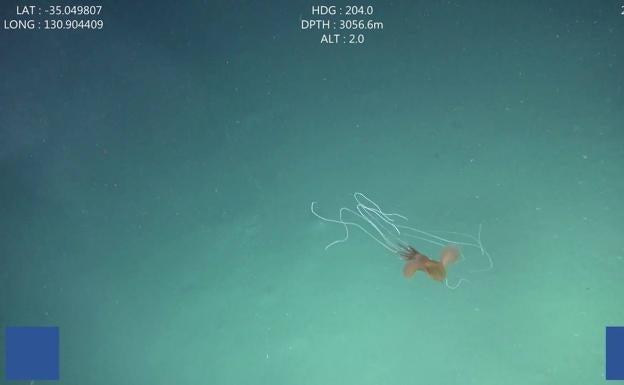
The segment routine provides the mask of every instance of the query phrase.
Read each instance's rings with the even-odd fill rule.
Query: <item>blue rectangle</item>
[[[5,376],[6,380],[59,380],[59,327],[7,327],[5,330]]]
[[[606,380],[624,380],[624,327],[606,327]]]

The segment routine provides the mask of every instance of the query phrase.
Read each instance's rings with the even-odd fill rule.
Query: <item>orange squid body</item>
[[[443,281],[446,277],[446,267],[456,261],[459,256],[459,250],[452,246],[445,247],[441,252],[440,261],[433,260],[417,251],[413,247],[408,246],[400,253],[402,257],[406,262],[404,266],[403,273],[406,278],[410,278],[419,270],[426,272],[431,278],[437,281]]]

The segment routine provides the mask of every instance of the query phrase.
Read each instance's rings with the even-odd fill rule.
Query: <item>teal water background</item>
[[[1,31],[0,144],[0,325],[58,325],[61,329],[61,384],[345,384],[603,384],[604,380],[604,326],[623,325],[624,227],[624,78],[622,70],[624,18],[615,2],[433,2],[397,1],[373,5],[385,30],[368,33],[365,46],[320,46],[320,32],[300,31],[299,18],[309,14],[310,2],[192,2],[184,4],[105,4],[103,32]],[[409,281],[402,277],[402,261],[356,230],[348,241],[324,251],[325,245],[343,235],[341,226],[321,222],[308,211],[313,200],[323,215],[335,217],[342,206],[353,206],[354,191],[364,192],[388,211],[402,213],[418,228],[473,233],[482,225],[482,240],[494,260],[494,270],[473,276],[455,291],[420,275]],[[14,12],[13,6],[3,7],[4,17]]]

